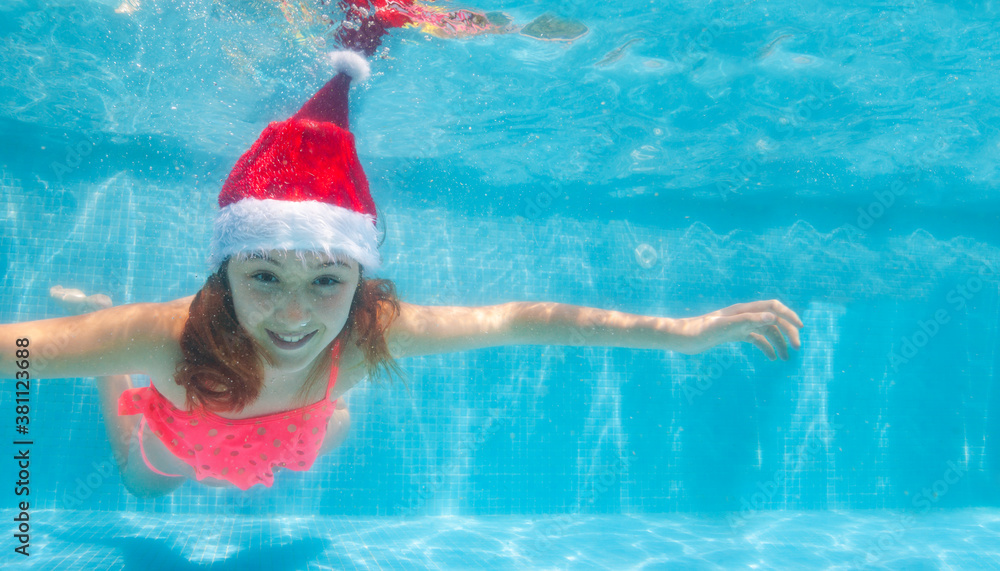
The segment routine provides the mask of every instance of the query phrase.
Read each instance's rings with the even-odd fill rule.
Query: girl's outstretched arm
[[[13,378],[27,366],[31,379],[103,376],[116,374],[147,373],[154,368],[174,361],[180,349],[177,340],[184,324],[191,297],[167,303],[151,303],[124,305],[76,316],[0,325],[0,378]]]
[[[401,313],[388,328],[389,349],[395,358],[452,352],[502,345],[545,345],[606,346],[677,351],[686,354],[695,354],[725,342],[741,341],[750,342],[759,348],[772,360],[779,357],[788,360],[788,344],[797,349],[800,345],[799,330],[803,325],[797,315],[777,300],[737,304],[702,316],[676,319],[646,316],[550,302],[516,302],[484,307],[445,307],[423,306],[401,303]]]

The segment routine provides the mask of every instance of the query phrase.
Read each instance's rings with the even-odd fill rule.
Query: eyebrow
[[[333,260],[318,265],[315,269],[321,269],[333,266],[341,267],[349,270],[351,266],[344,262],[339,260]],[[253,254],[247,259],[259,259],[267,262],[279,267],[283,267],[281,263],[266,255],[257,254]]]
[[[323,268],[331,266],[338,266],[350,269],[351,266],[343,262],[338,260],[333,260],[335,261],[326,262],[318,266],[318,268]]]

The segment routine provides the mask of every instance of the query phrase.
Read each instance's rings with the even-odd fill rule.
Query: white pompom
[[[336,72],[342,72],[347,74],[355,81],[361,82],[367,79],[370,73],[370,66],[367,60],[359,53],[346,50],[329,53],[330,61]]]

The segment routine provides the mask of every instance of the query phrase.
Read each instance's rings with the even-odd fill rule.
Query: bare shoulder
[[[335,400],[359,384],[366,378],[368,371],[368,364],[364,352],[358,346],[357,338],[353,334],[347,338],[341,351],[337,382],[330,396],[331,400]],[[390,353],[394,353],[393,346],[394,328],[398,328],[398,321],[415,306],[399,301],[399,313],[395,311],[390,303],[382,302],[379,308],[378,317],[381,326],[385,332],[386,341],[389,346]]]
[[[195,296],[194,295],[178,299],[160,304],[160,309],[163,320],[163,334],[172,339],[179,341],[184,328],[190,315],[190,306]]]
[[[142,304],[142,320],[146,329],[146,342],[154,355],[161,356],[163,361],[175,361],[181,355],[180,348],[180,341],[189,316],[190,307],[193,296],[167,302]]]
[[[182,362],[184,358],[180,343],[184,328],[190,315],[190,306],[194,296],[191,296],[158,304],[150,310],[155,314],[151,316],[156,323],[152,342],[157,345],[151,353],[153,357],[149,369],[149,374],[158,391],[178,407],[183,407],[186,401],[186,396],[183,388],[175,383],[173,377],[178,365]]]
[[[336,399],[364,380],[368,371],[366,358],[363,351],[358,347],[356,337],[352,334],[346,341],[341,352],[337,382],[331,394],[331,399]],[[379,308],[378,317],[386,331],[387,342],[389,342],[392,334],[392,328],[402,313],[408,310],[408,304],[400,301],[400,313],[396,314],[389,303],[383,302]]]

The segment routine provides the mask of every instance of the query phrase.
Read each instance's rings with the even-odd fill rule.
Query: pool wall
[[[520,300],[549,300],[649,315],[694,316],[744,300],[780,298],[804,318],[803,347],[789,362],[771,362],[748,344],[722,346],[697,356],[619,348],[514,346],[403,360],[408,385],[360,386],[347,396],[354,427],[346,443],[306,474],[280,472],[275,487],[242,493],[187,485],[166,498],[144,501],[128,496],[113,468],[92,379],[43,380],[32,384],[32,499],[36,507],[193,513],[367,515],[703,512],[728,512],[744,519],[761,510],[968,507],[996,505],[998,402],[996,383],[999,252],[997,246],[962,237],[942,241],[921,230],[876,244],[847,227],[817,228],[802,219],[789,226],[717,234],[703,223],[657,228],[619,220],[579,221],[557,215],[472,217],[443,209],[403,209],[387,205],[383,276],[395,281],[403,299],[412,303],[478,305]],[[46,293],[55,284],[108,294],[117,302],[165,301],[193,293],[204,280],[212,193],[195,193],[178,207],[184,186],[151,184],[123,173],[99,183],[55,190],[0,176],[0,205],[8,215],[0,250],[7,299],[0,309],[0,321],[7,323],[64,315]],[[4,382],[0,402],[12,403],[13,382]]]

